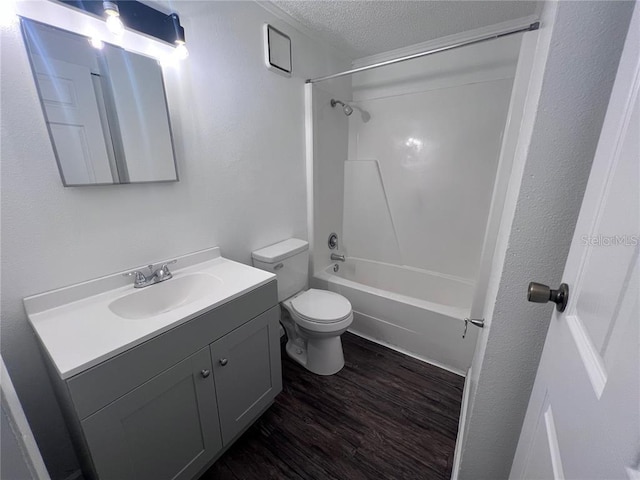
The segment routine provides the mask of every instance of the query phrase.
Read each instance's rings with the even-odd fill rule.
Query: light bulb
[[[104,44],[99,38],[95,37],[91,37],[89,40],[90,44],[95,48],[99,50],[103,49],[104,45]]]
[[[178,59],[182,60],[186,59],[189,55],[189,52],[185,44],[186,43],[178,43],[178,44],[175,48],[174,54]]]
[[[118,15],[108,15],[106,22],[108,28],[113,34],[117,36],[121,36],[124,32],[124,25],[122,21]]]

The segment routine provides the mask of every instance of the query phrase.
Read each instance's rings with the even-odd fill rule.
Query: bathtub
[[[354,321],[349,331],[456,373],[464,375],[471,364],[478,332],[477,328],[470,324],[466,337],[462,338],[464,327],[463,319],[469,315],[474,286],[473,282],[416,269],[356,258],[347,257],[345,263],[339,263],[339,271],[334,273],[334,263],[315,273],[311,281],[311,286],[339,293],[349,299],[354,309]]]

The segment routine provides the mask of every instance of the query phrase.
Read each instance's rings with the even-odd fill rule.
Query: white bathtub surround
[[[367,124],[357,118],[350,120],[352,151],[345,169],[352,174],[345,176],[344,242],[351,256],[383,261],[395,259],[395,263],[475,280],[478,272],[483,240],[499,156],[501,138],[506,119],[512,79],[510,78],[421,92],[359,101],[358,105],[372,116]],[[349,224],[347,219],[360,218],[360,223],[367,223],[375,231]],[[370,169],[371,163],[358,160],[376,160],[379,170]],[[387,200],[385,206],[369,198]],[[347,195],[350,190],[356,191],[359,195]],[[375,246],[362,249],[363,244]],[[378,252],[385,256],[379,259]]]
[[[502,141],[522,35],[517,35],[357,74],[351,76],[354,113],[348,117],[348,160],[341,163],[339,152],[326,157],[317,147],[312,153],[314,191],[335,190],[335,178],[344,178],[342,215],[336,211],[337,194],[329,212],[320,205],[314,208],[314,285],[344,294],[355,308],[352,331],[463,375],[471,364],[479,328],[470,326],[463,340],[464,318],[470,316],[476,284],[487,285],[479,276],[482,254],[493,250],[496,235],[487,235],[487,228],[498,229],[498,222],[488,223],[490,209],[499,211],[503,196],[492,196],[497,177]],[[334,274],[323,234],[337,230],[342,217],[341,251],[348,259]],[[341,124],[314,123],[312,135],[341,146]],[[344,163],[344,173],[318,174],[319,169],[327,170],[326,164]],[[312,94],[322,95],[322,84],[313,85]],[[508,174],[511,165],[506,160],[499,167]],[[313,108],[322,108],[322,102],[313,102]]]
[[[369,286],[373,288],[400,295],[410,297],[415,305],[424,302],[440,306],[435,309],[456,316],[464,316],[468,314],[471,303],[474,284],[470,281],[461,278],[404,266],[396,265],[353,257],[347,257],[347,261],[340,265],[340,269],[335,275],[344,279]],[[329,267],[325,272],[334,270]]]
[[[333,271],[333,265],[315,274],[311,285],[338,293],[349,299],[354,311],[354,321],[350,328],[352,332],[463,376],[472,360],[477,336],[477,328],[470,326],[463,340],[464,323],[462,319],[468,316],[473,292],[473,284],[463,280],[377,262],[348,257],[337,273]]]
[[[68,287],[25,298],[24,303],[31,324],[62,379],[68,378],[108,359],[222,304],[275,279],[274,275],[221,257],[218,247],[179,257],[172,278],[161,283],[138,289],[134,289],[132,277],[124,277],[122,272]],[[148,318],[125,318],[116,312],[113,306],[116,302],[135,296],[139,297],[180,286],[180,282],[197,277],[210,278],[214,284],[197,295],[187,296],[174,308],[167,308]],[[172,259],[166,259],[156,264],[165,263]],[[195,289],[191,287],[188,293],[193,294]]]
[[[308,227],[311,252],[310,258],[311,272],[326,267],[330,262],[326,247],[329,235],[334,232],[338,234],[340,248],[342,248],[343,235],[342,228],[344,180],[344,165],[346,158],[348,139],[348,117],[343,113],[341,108],[332,108],[330,102],[333,97],[345,101],[350,99],[350,79],[342,79],[349,87],[348,92],[338,90],[331,85],[305,85],[307,123],[306,127],[307,143],[307,177]],[[355,111],[351,116],[359,114]]]
[[[344,244],[350,256],[386,262],[476,280],[506,118],[521,35],[511,37],[353,75],[353,102],[370,116],[366,122],[358,115],[349,116],[349,163],[345,165]]]
[[[351,256],[397,265],[402,265],[402,259],[397,233],[377,160],[352,160],[344,163],[344,202],[343,229],[345,240]]]

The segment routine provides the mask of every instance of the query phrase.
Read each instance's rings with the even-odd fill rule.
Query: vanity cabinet
[[[85,478],[105,480],[185,480],[195,478],[207,468],[267,409],[282,388],[279,330],[280,309],[277,303],[276,282],[272,281],[188,321],[108,360],[65,380],[57,377],[54,383],[83,466]]]
[[[82,421],[82,425],[96,470],[102,478],[151,480],[164,478],[189,479],[199,472],[222,447],[214,382],[211,372],[211,359],[208,348],[204,348]]]
[[[255,419],[270,403],[274,396],[273,368],[269,360],[272,343],[272,335],[277,332],[279,338],[279,329],[271,328],[265,316],[248,323],[221,338],[210,346],[213,367],[223,444],[227,445]]]

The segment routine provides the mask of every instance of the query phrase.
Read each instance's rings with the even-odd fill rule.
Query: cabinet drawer
[[[218,307],[121,354],[71,378],[66,383],[79,419],[83,419],[184,359],[194,352],[206,346],[277,304],[277,282],[273,281]]]

